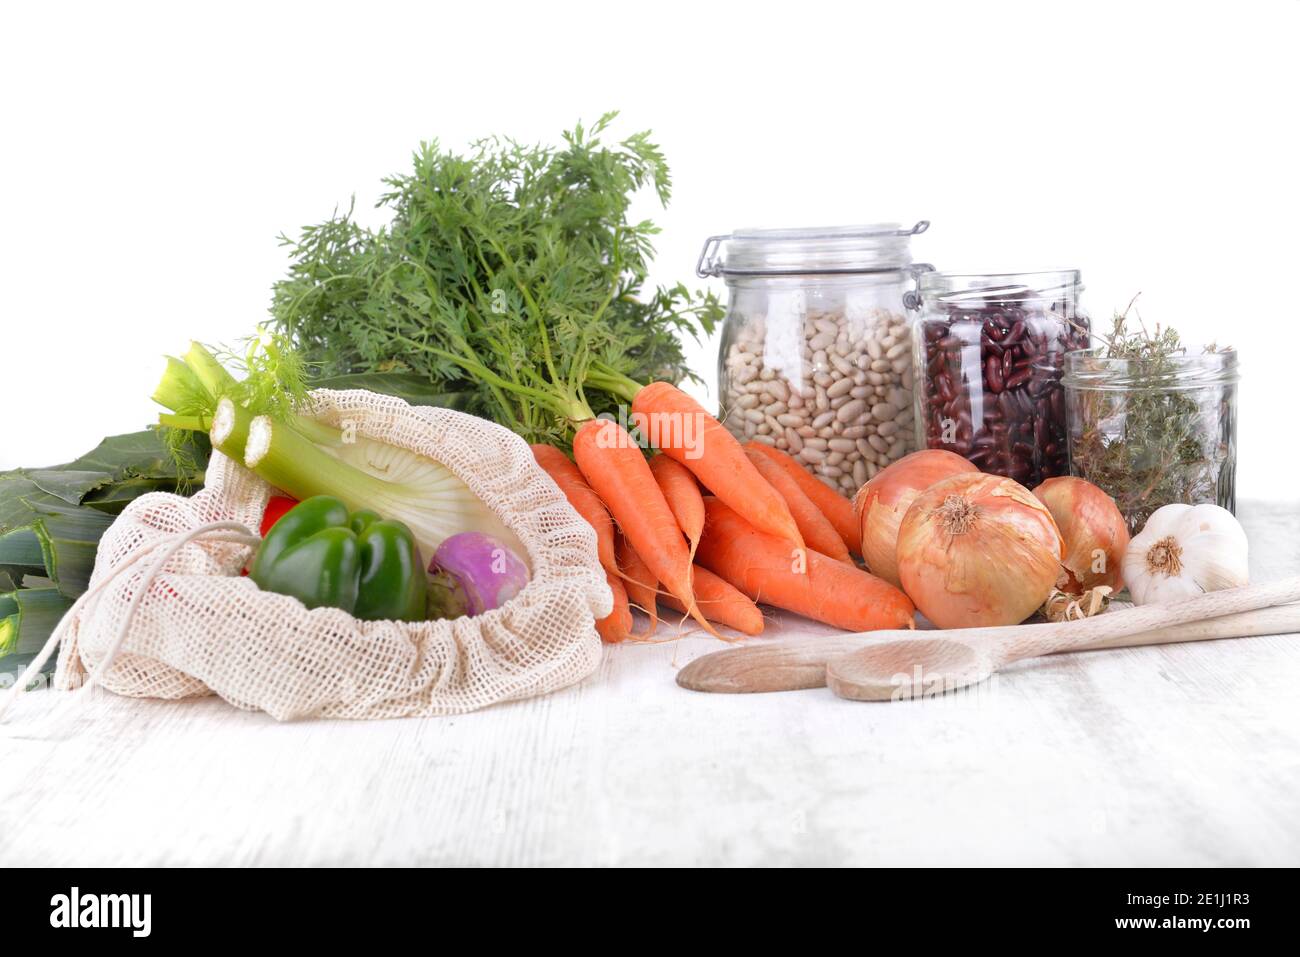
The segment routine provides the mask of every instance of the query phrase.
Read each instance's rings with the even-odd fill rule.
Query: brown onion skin
[[[946,450],[933,449],[913,452],[892,463],[860,488],[854,499],[854,510],[859,522],[862,545],[861,554],[872,573],[899,588],[901,584],[898,572],[896,548],[900,524],[912,502],[922,491],[941,480],[960,473],[978,471],[976,467],[960,455]]]
[[[916,497],[903,519],[898,540],[899,573],[904,591],[929,620],[941,628],[980,627],[1019,624],[1032,615],[1047,599],[1059,576],[1064,543],[1049,510],[1027,489],[1011,479],[977,472],[959,474],[936,483]],[[952,506],[968,510],[970,517],[966,530],[953,532],[947,520]]]
[[[1062,590],[1081,595],[1085,590],[1104,585],[1118,592],[1122,586],[1122,560],[1130,540],[1127,524],[1113,499],[1097,486],[1078,477],[1062,476],[1048,479],[1034,489],[1034,494],[1050,511],[1062,535],[1065,547],[1062,564],[1067,574]],[[1093,572],[1097,548],[1104,552],[1104,572]]]

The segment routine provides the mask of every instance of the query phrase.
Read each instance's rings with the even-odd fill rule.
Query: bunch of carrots
[[[614,373],[593,375],[594,384],[630,400],[634,422],[691,422],[703,425],[688,447],[681,428],[656,429],[660,447],[648,460],[630,434],[615,421],[590,418],[579,425],[573,439],[573,461],[557,447],[532,445],[535,458],[596,533],[599,558],[616,601],[613,613],[596,624],[604,641],[611,643],[652,635],[658,623],[657,602],[691,616],[712,635],[720,624],[748,636],[762,633],[764,620],[759,601],[841,628],[857,631],[912,626],[914,606],[900,590],[855,566],[851,555],[860,552],[859,527],[850,501],[813,477],[786,453],[758,443],[741,444],[698,403],[668,382],[655,382],[643,387]],[[633,635],[632,605],[647,612],[651,623],[645,636]]]
[[[633,636],[632,602],[645,609],[655,628],[657,600],[694,618],[708,633],[719,636],[715,622],[753,636],[764,629],[760,601],[845,629],[858,630],[912,626],[914,606],[900,590],[853,565],[851,553],[860,551],[858,525],[850,502],[805,472],[795,461],[764,445],[743,446],[694,400],[666,381],[640,384],[595,357],[584,341],[577,349],[552,350],[545,315],[516,276],[521,293],[538,328],[538,362],[535,367],[492,368],[477,357],[428,346],[428,350],[509,395],[531,417],[572,433],[573,461],[556,447],[532,446],[537,459],[596,532],[599,556],[615,598],[614,613],[597,624],[604,641],[617,643]],[[623,425],[594,415],[585,395],[594,388],[630,404],[634,422],[649,423],[659,451],[648,460]]]

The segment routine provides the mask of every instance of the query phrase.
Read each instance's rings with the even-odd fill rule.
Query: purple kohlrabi
[[[500,607],[520,592],[528,582],[528,567],[522,559],[498,539],[480,532],[463,532],[448,537],[437,548],[429,565],[430,581],[429,605],[431,617],[453,618],[463,615],[477,615]]]

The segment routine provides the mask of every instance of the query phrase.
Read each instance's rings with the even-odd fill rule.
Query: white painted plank
[[[457,718],[365,723],[322,721],[285,725],[208,700],[174,703],[127,700],[96,692],[52,739],[38,722],[59,696],[30,694],[0,731],[0,864],[925,864],[1300,864],[1300,681],[1300,635],[1064,656],[1017,665],[990,687],[935,700],[878,705],[843,702],[824,690],[781,695],[715,696],[683,692],[672,683],[678,666],[719,646],[705,638],[610,649],[599,673],[578,688]],[[1300,513],[1288,507],[1244,507],[1256,581],[1300,572]],[[772,631],[816,630],[781,618]]]

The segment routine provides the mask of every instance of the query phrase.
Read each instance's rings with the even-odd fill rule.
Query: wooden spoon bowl
[[[996,662],[976,646],[965,642],[941,638],[915,638],[905,641],[890,642],[833,658],[826,666],[826,685],[838,696],[854,700],[889,701],[937,695],[986,680],[996,668]]]

